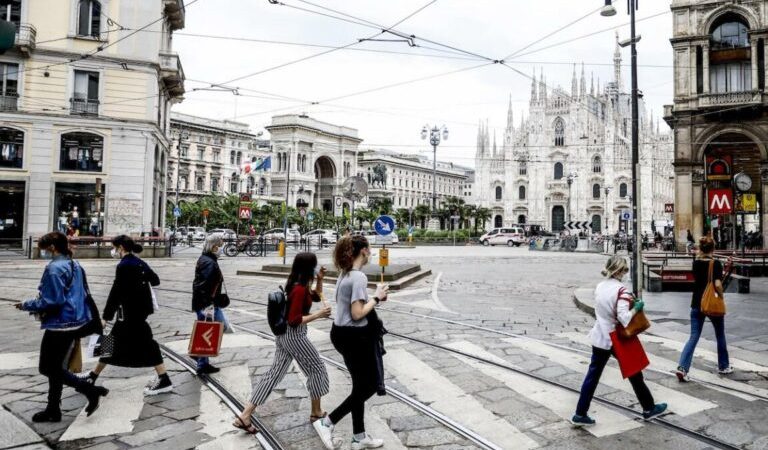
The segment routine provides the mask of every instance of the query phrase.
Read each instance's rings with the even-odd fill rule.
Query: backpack
[[[288,308],[288,299],[285,291],[281,285],[279,291],[275,291],[268,294],[267,314],[268,324],[275,337],[286,333],[288,324],[287,320]]]

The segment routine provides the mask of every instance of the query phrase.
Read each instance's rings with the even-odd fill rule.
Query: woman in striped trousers
[[[295,258],[286,285],[289,306],[287,321],[289,325],[285,333],[276,337],[276,350],[273,363],[269,371],[260,379],[242,413],[232,425],[253,434],[259,431],[251,424],[251,416],[257,406],[263,404],[276,385],[284,378],[294,359],[307,377],[307,386],[311,399],[310,422],[323,418],[327,414],[321,410],[321,397],[329,392],[328,374],[318,352],[307,337],[307,324],[317,319],[329,317],[331,312],[322,295],[322,282],[325,275],[325,268],[317,269],[317,259],[314,253],[300,253]],[[312,302],[323,302],[323,307],[314,313],[310,313]],[[311,290],[311,284],[315,280],[315,289]]]

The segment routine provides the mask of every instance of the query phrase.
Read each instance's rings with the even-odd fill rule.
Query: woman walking
[[[383,447],[383,440],[374,438],[365,432],[364,411],[365,402],[378,390],[380,378],[379,351],[378,342],[380,338],[369,325],[368,320],[376,305],[387,299],[388,287],[381,285],[377,288],[374,298],[369,300],[367,290],[367,277],[361,270],[369,261],[371,251],[367,240],[363,235],[344,236],[339,240],[334,251],[334,262],[340,274],[336,284],[336,313],[331,332],[331,340],[336,350],[341,354],[352,379],[352,392],[336,409],[323,419],[312,423],[327,449],[335,448],[332,433],[335,424],[348,414],[352,414],[353,429],[352,450]]]
[[[218,263],[218,258],[221,254],[224,242],[221,234],[214,234],[207,237],[204,243],[203,251],[196,264],[193,285],[192,309],[196,314],[199,321],[209,319],[223,323],[226,329],[231,329],[222,309],[224,296],[223,291],[224,278]],[[208,357],[197,357],[197,371],[198,375],[218,373],[220,369],[210,364]]]
[[[86,304],[83,270],[73,258],[66,236],[60,232],[52,232],[41,237],[38,242],[41,257],[52,259],[45,269],[39,285],[37,298],[15,304],[15,308],[35,314],[41,321],[41,328],[45,330],[41,344],[39,360],[39,372],[48,378],[49,384],[47,407],[42,411],[35,413],[32,418],[32,422],[61,422],[60,404],[64,385],[72,387],[87,398],[86,412],[89,417],[99,406],[100,397],[106,396],[109,392],[106,388],[90,384],[80,379],[66,368],[70,356],[75,349],[82,330],[91,320],[91,314]]]
[[[264,403],[274,388],[285,376],[294,359],[307,377],[307,386],[311,399],[310,423],[327,416],[321,407],[321,398],[329,392],[329,381],[325,366],[318,352],[307,337],[307,324],[316,320],[329,317],[332,309],[324,302],[322,291],[322,284],[326,268],[317,269],[317,259],[315,253],[298,253],[293,262],[291,272],[286,283],[286,291],[288,299],[287,330],[276,338],[276,350],[272,367],[260,379],[242,413],[235,421],[234,426],[252,434],[258,432],[251,422],[251,416],[256,407]],[[312,303],[323,301],[323,307],[315,313],[310,313]],[[314,279],[315,289],[310,288]]]
[[[640,300],[633,300],[633,296],[627,292],[621,281],[629,271],[626,260],[622,257],[614,256],[608,260],[602,273],[606,280],[598,284],[595,290],[595,308],[596,322],[589,334],[592,345],[592,356],[590,365],[583,383],[575,414],[570,421],[577,426],[591,426],[597,422],[587,414],[604,368],[611,356],[615,355],[610,334],[614,332],[618,323],[626,327],[636,313],[644,309],[644,302]],[[643,409],[643,418],[648,420],[663,413],[667,407],[666,403],[655,404],[653,397],[644,381],[641,370],[628,378]]]
[[[165,367],[158,343],[154,340],[151,328],[146,319],[154,312],[151,287],[160,285],[159,276],[141,259],[135,255],[144,249],[125,234],[112,239],[112,257],[120,260],[116,268],[116,275],[102,316],[106,322],[116,319],[110,334],[114,337],[114,350],[111,356],[101,358],[95,368],[86,375],[86,381],[94,383],[107,365],[137,368],[153,366],[158,376],[144,390],[145,395],[150,396],[173,391],[173,386]]]
[[[714,259],[715,242],[710,236],[704,236],[699,241],[699,252],[693,263],[694,287],[692,295],[690,316],[691,322],[691,332],[688,340],[681,354],[676,376],[681,383],[690,381],[688,374],[692,361],[694,352],[702,332],[706,317],[701,311],[701,303],[703,294],[709,282],[709,275],[710,265],[712,265],[712,281],[718,295],[723,297],[723,267],[721,262]],[[733,373],[734,369],[730,366],[724,327],[724,316],[710,316],[709,318],[714,328],[717,343],[718,363],[718,373],[725,375]]]

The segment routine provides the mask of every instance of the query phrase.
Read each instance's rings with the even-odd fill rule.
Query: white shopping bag
[[[85,359],[92,359],[96,358],[94,354],[95,349],[99,340],[100,335],[92,334],[88,338],[85,355]]]

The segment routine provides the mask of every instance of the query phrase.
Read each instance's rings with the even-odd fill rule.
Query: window
[[[180,148],[180,157],[183,158],[188,158],[188,152],[189,146],[187,145],[181,145]]]
[[[601,173],[602,166],[602,162],[600,157],[599,156],[595,156],[593,160],[593,161],[592,167],[593,173]]]
[[[202,177],[198,177],[196,183],[196,190],[199,191],[203,191],[204,189],[204,178]]]
[[[77,32],[78,36],[87,36],[97,38],[99,38],[100,33],[101,13],[101,4],[96,0],[80,0],[78,8],[78,25]]]
[[[739,61],[713,65],[710,66],[710,89],[712,93],[740,92],[751,90],[752,86],[751,73],[751,61]]]
[[[559,180],[563,178],[563,164],[559,162],[556,162],[554,166],[554,178],[555,180]]]
[[[600,215],[593,215],[592,218],[591,228],[593,233],[599,233],[601,230],[601,224],[602,220]]]
[[[241,165],[242,161],[242,153],[238,151],[236,154],[236,163],[237,165]]]
[[[13,23],[18,27],[20,23],[21,19],[21,0],[4,0],[0,2],[0,20],[6,20]]]
[[[625,183],[621,183],[619,187],[619,195],[622,199],[623,198],[627,197],[627,184]]]
[[[13,111],[17,109],[18,85],[18,65],[5,63],[0,62],[0,111]]]
[[[255,185],[255,179],[252,177],[248,177],[247,184],[247,192],[252,193]]]
[[[564,146],[564,142],[565,132],[564,123],[562,119],[558,118],[555,122],[554,127],[554,133],[555,137],[554,144],[556,146]]]
[[[230,154],[230,164],[232,165],[236,164],[235,163],[236,156],[235,151],[231,151]]]
[[[519,175],[527,175],[527,162],[523,161],[524,162],[520,162],[519,167]]]
[[[216,149],[217,150],[213,150],[212,154],[213,160],[213,162],[217,162],[216,163],[220,162],[220,150]]]
[[[23,132],[12,128],[0,127],[0,168],[22,168],[23,158],[24,134]]]
[[[593,184],[592,189],[592,195],[593,199],[600,199],[601,195],[601,188],[599,184]]]
[[[87,71],[74,70],[74,83],[73,92],[71,100],[71,112],[76,114],[93,115],[98,115],[99,95],[99,73]]]
[[[495,199],[498,201],[502,200],[502,188],[501,186],[497,186],[495,189]]]
[[[748,33],[747,27],[744,23],[737,21],[729,21],[717,26],[712,33],[710,41],[713,49],[722,49],[746,47],[749,46],[747,33]]]
[[[233,173],[233,176],[230,182],[230,193],[237,193],[239,189],[238,186],[238,181],[237,177]]]
[[[198,160],[203,161],[204,161],[205,157],[205,152],[204,148],[198,148]]]
[[[218,192],[218,188],[219,182],[218,178],[211,177],[211,192]]]
[[[81,132],[74,132],[61,135],[60,161],[59,170],[86,171],[101,172],[103,165],[104,153],[103,138],[96,134]]]
[[[187,188],[187,177],[185,176],[180,176],[179,179],[179,185],[177,188],[177,189],[182,190],[186,190]]]
[[[518,196],[520,200],[525,200],[526,196],[526,190],[525,186],[519,186],[518,192]]]

